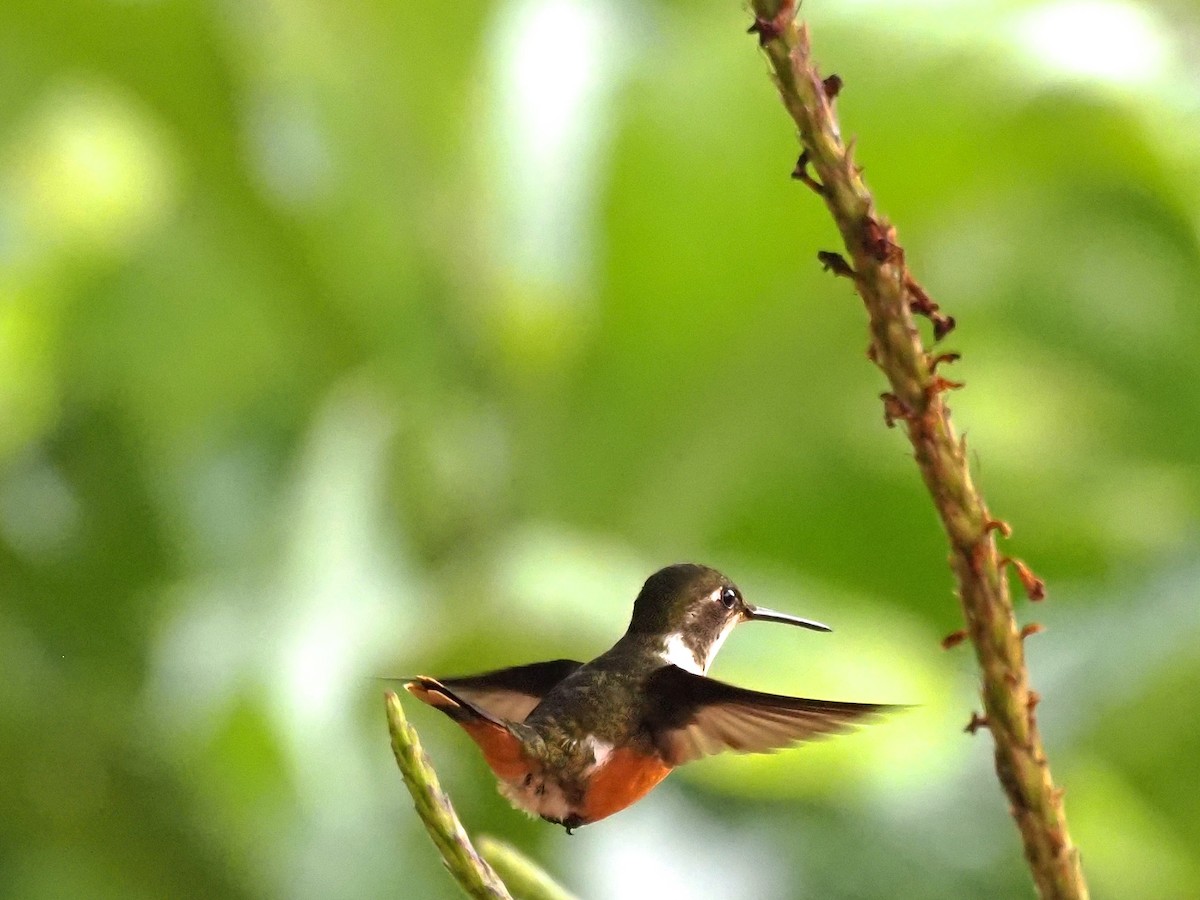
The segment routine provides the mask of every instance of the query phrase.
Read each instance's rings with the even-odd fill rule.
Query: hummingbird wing
[[[549,661],[496,670],[472,676],[439,679],[440,683],[451,689],[458,696],[495,717],[514,722],[522,722],[551,689],[582,666],[582,662],[566,659]]]
[[[847,731],[883,713],[900,707],[877,704],[816,700],[752,691],[688,672],[672,665],[658,670],[650,677],[646,689],[653,705],[647,723],[665,762],[675,765],[727,750],[739,752],[768,752],[798,742]]]

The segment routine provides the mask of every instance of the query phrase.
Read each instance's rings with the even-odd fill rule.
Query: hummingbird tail
[[[436,679],[420,676],[404,685],[406,690],[423,702],[443,712],[460,725],[481,749],[489,766],[498,777],[504,780],[519,780],[529,772],[530,764],[520,740],[504,722],[457,695]]]

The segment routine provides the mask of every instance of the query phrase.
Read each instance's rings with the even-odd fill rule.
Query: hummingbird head
[[[737,586],[719,571],[696,564],[676,564],[659,570],[648,578],[635,601],[633,613],[627,634],[661,641],[661,653],[666,661],[698,674],[706,673],[722,643],[736,624],[747,621],[773,621],[827,632],[832,630],[820,623],[752,605],[746,602]]]

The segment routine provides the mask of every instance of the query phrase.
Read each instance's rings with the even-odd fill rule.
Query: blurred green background
[[[712,674],[763,690],[922,706],[857,735],[773,756],[716,758],[685,767],[639,805],[573,836],[509,810],[472,744],[442,715],[406,704],[468,826],[518,843],[585,898],[1022,897],[1032,893],[983,735],[964,736],[977,681],[969,650],[940,651],[939,638],[960,626],[942,536],[900,432],[885,430],[859,300],[814,261],[837,237],[817,198],[789,179],[797,145],[738,3],[633,0],[327,4],[309,0],[5,0],[0,22],[0,896],[19,898],[455,897],[389,755],[378,675],[461,673],[555,656],[590,657],[619,636],[641,580],[663,563],[695,559],[723,568],[754,601],[830,622],[829,637],[761,626],[738,630]],[[1049,601],[1018,614],[1049,629],[1027,644],[1049,752],[1096,897],[1200,897],[1200,713],[1200,562],[1200,11],[1193,2],[809,2],[804,5],[824,72],[843,76],[842,122],[918,276],[960,325],[944,345],[965,355],[948,374],[969,384],[950,399],[992,509],[1016,528],[1008,547],[1050,582]]]

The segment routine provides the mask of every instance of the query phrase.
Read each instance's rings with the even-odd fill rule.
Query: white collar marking
[[[663,660],[693,674],[705,675],[724,642],[739,621],[739,617],[733,617],[709,647],[705,659],[701,662],[697,662],[694,652],[684,641],[681,632],[672,633],[667,638],[662,653]],[[715,603],[724,588],[717,589],[711,597]]]
[[[734,628],[738,623],[739,619],[734,617],[726,626],[710,646],[707,659],[704,668],[706,672],[725,641]]]
[[[706,673],[708,667],[697,662],[696,658],[692,650],[684,641],[680,633],[673,633],[667,639],[662,654],[663,660],[693,674],[702,675]]]
[[[663,660],[693,674],[705,675],[720,648],[737,623],[738,619],[733,619],[723,630],[708,648],[707,658],[701,663],[697,661],[692,649],[685,643],[681,634],[677,632],[668,636],[661,655]]]

